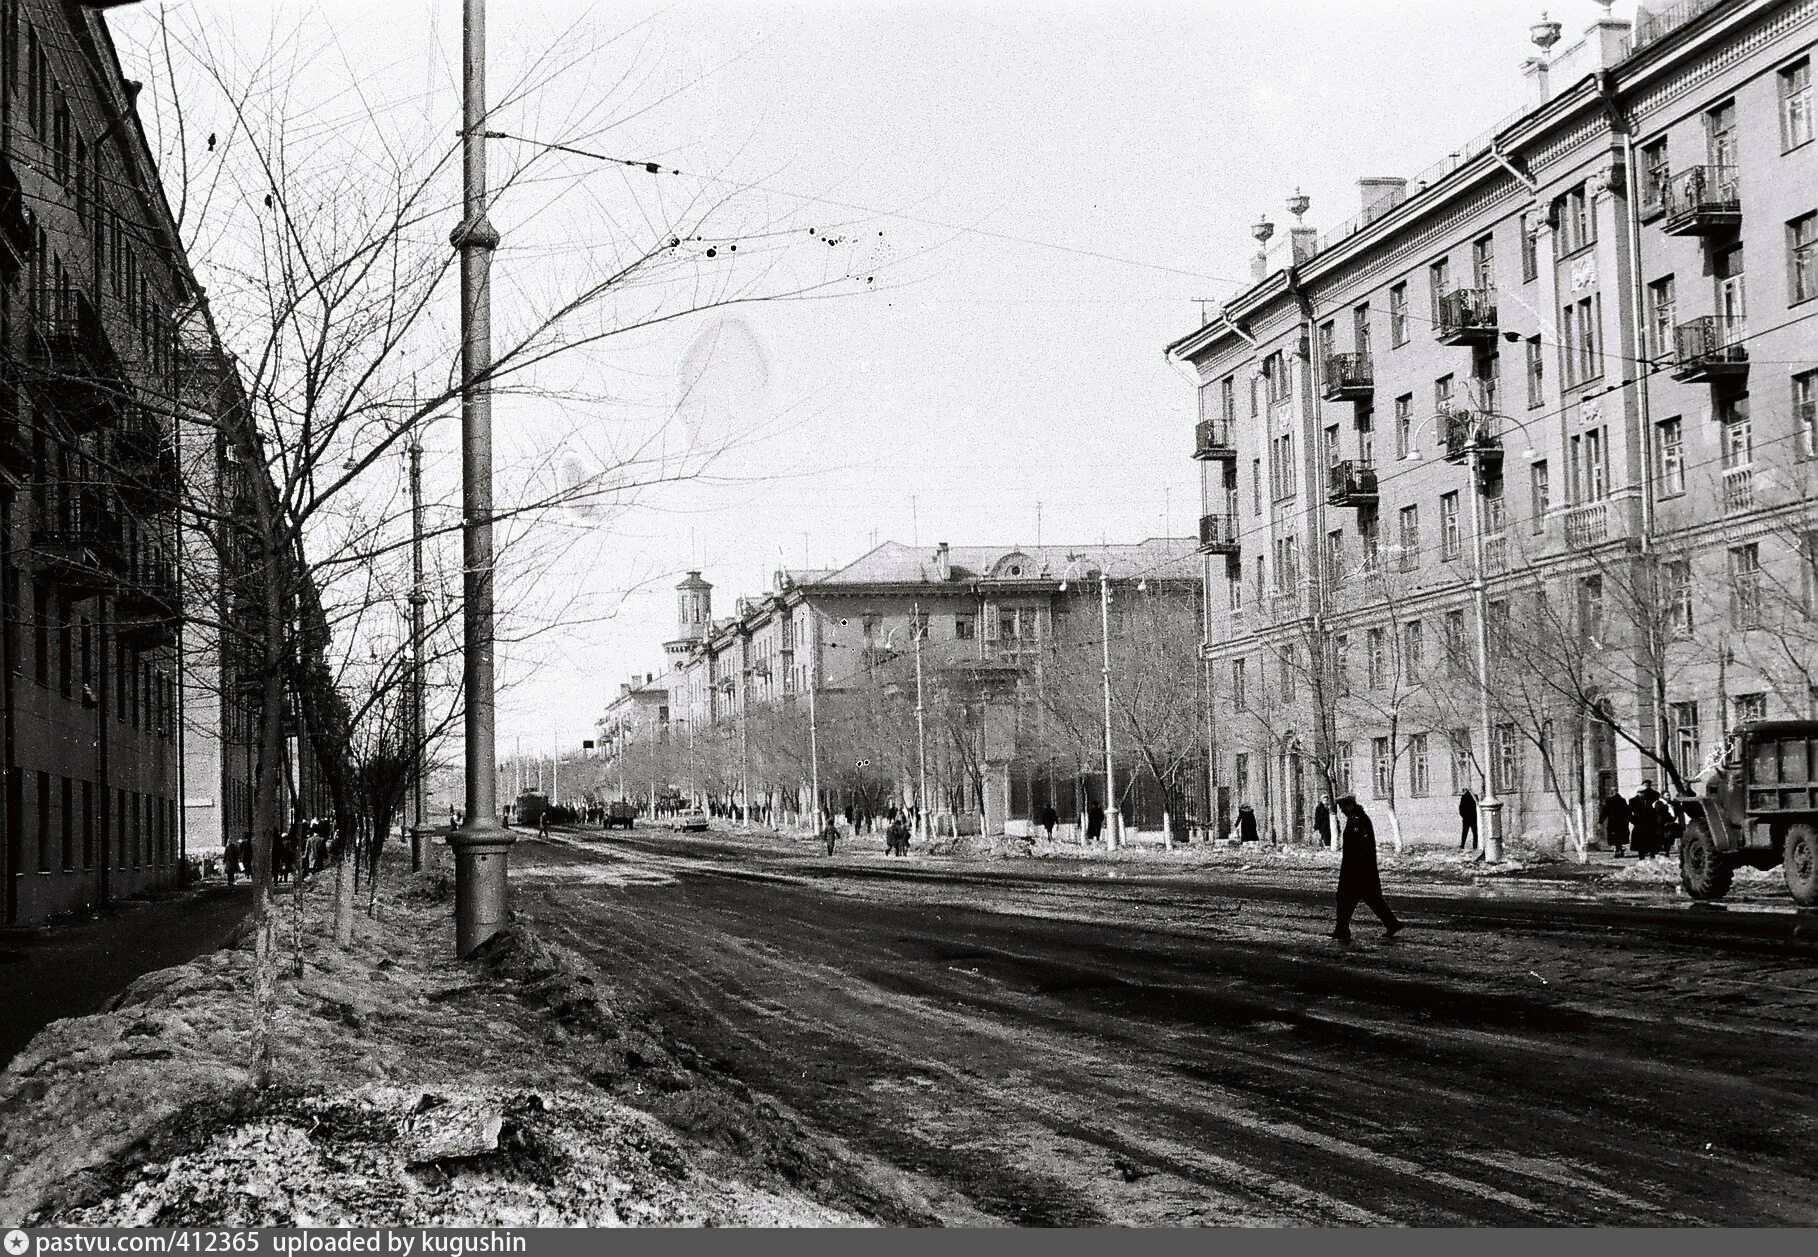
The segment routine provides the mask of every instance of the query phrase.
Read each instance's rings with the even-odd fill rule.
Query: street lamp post
[[[919,601],[913,604],[916,677],[916,716],[918,743],[918,798],[919,810],[925,837],[929,809],[927,789],[927,775],[923,662],[922,657],[922,642],[924,635],[924,625],[919,608]]]
[[[410,646],[411,688],[410,735],[413,765],[411,795],[412,799],[411,860],[413,871],[420,871],[424,862],[424,785],[426,750],[426,725],[423,676],[424,608],[426,601],[423,571],[423,507],[421,493],[421,442],[413,431],[408,448],[412,536],[411,640]]]
[[[1112,741],[1112,718],[1108,621],[1109,588],[1107,574],[1101,569],[1099,587],[1100,591],[1103,719],[1104,759],[1105,764],[1107,825],[1106,838],[1108,850],[1115,850],[1121,843],[1121,810],[1117,804]]]
[[[495,789],[493,602],[492,471],[490,395],[490,261],[500,237],[486,215],[485,98],[485,0],[464,0],[463,115],[464,218],[451,235],[451,245],[460,253],[462,350],[464,743],[466,814],[463,826],[448,840],[455,851],[456,951],[463,959],[505,928],[508,918],[507,854],[515,837],[500,827]]]

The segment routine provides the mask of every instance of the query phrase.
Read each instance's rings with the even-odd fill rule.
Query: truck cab
[[[1790,894],[1801,907],[1818,907],[1818,721],[1753,721],[1737,727],[1724,740],[1722,751],[1698,778],[1691,794],[1679,801],[1689,820],[1681,844],[1681,875],[1683,888],[1693,899],[1714,900],[1728,893],[1735,869],[1744,865],[1765,869],[1781,864]]]

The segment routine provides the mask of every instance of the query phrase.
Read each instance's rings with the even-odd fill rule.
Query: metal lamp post
[[[923,662],[922,657],[922,642],[925,635],[925,627],[917,602],[913,604],[916,677],[916,716],[918,743],[918,803],[925,837],[929,806],[927,788],[927,775]]]
[[[505,928],[509,916],[507,854],[515,838],[499,824],[496,790],[493,600],[492,471],[490,393],[490,261],[500,237],[486,215],[485,98],[485,0],[463,0],[463,120],[464,216],[449,240],[460,255],[462,351],[464,740],[466,814],[463,826],[448,839],[455,852],[456,953],[463,959]]]
[[[1106,786],[1107,825],[1106,838],[1108,850],[1115,850],[1121,843],[1121,810],[1117,804],[1112,741],[1110,665],[1108,623],[1108,606],[1109,598],[1108,577],[1101,568],[1100,578],[1101,646],[1102,657],[1101,670],[1103,705],[1103,731]]]

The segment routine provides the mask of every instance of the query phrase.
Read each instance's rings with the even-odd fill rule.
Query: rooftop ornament
[[[1562,28],[1560,23],[1550,19],[1544,10],[1541,19],[1530,27],[1531,42],[1541,49],[1544,56],[1561,38]]]

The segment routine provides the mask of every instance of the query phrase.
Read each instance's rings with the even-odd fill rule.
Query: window
[[[1585,186],[1581,185],[1566,193],[1556,204],[1556,221],[1563,243],[1563,255],[1574,253],[1595,243],[1597,237],[1594,204]]]
[[[1495,274],[1494,237],[1492,233],[1476,239],[1472,245],[1472,285],[1479,290],[1490,291],[1496,287]]]
[[[1413,571],[1418,567],[1420,544],[1418,506],[1410,505],[1401,509],[1399,516],[1400,533],[1399,542],[1400,549],[1399,566],[1401,571]]]
[[[1281,650],[1278,660],[1278,665],[1280,696],[1283,701],[1291,703],[1296,701],[1296,665],[1294,649],[1290,644]]]
[[[1707,136],[1708,165],[1720,168],[1734,168],[1737,162],[1736,118],[1735,102],[1731,100],[1722,103],[1709,110],[1705,117]]]
[[[34,679],[39,686],[50,685],[50,670],[49,625],[52,614],[51,590],[49,585],[40,580],[33,580],[34,605],[33,630]]]
[[[1672,703],[1670,707],[1672,726],[1672,747],[1682,774],[1688,779],[1696,777],[1701,769],[1699,725],[1699,711],[1697,701]]]
[[[1424,670],[1424,626],[1421,620],[1413,620],[1404,625],[1403,634],[1403,661],[1402,674],[1416,681],[1421,678]]]
[[[1642,179],[1640,188],[1643,214],[1650,215],[1664,208],[1665,187],[1670,177],[1667,139],[1663,137],[1642,147],[1641,152]]]
[[[1473,770],[1473,758],[1468,730],[1454,728],[1449,735],[1451,758],[1451,789],[1453,794],[1460,794],[1475,782],[1476,776]]]
[[[1493,740],[1494,766],[1497,793],[1507,795],[1521,792],[1521,774],[1520,746],[1514,724],[1505,723],[1495,727]]]
[[[1336,340],[1336,325],[1335,320],[1328,320],[1319,325],[1318,332],[1318,339],[1319,361],[1322,365],[1328,362],[1337,351]]]
[[[1579,598],[1578,602],[1580,641],[1587,646],[1601,646],[1604,630],[1604,589],[1601,575],[1590,575],[1581,579],[1578,590]]]
[[[1440,258],[1429,266],[1430,316],[1436,325],[1439,320],[1442,300],[1451,287],[1449,268],[1449,258]]]
[[[1387,653],[1386,630],[1379,626],[1366,630],[1366,657],[1367,683],[1370,689],[1379,689],[1385,684],[1387,677]]]
[[[1375,515],[1358,520],[1364,571],[1368,574],[1374,575],[1377,571],[1380,557],[1379,528]]]
[[[1719,406],[1721,461],[1723,471],[1727,473],[1752,467],[1752,426],[1747,395],[1726,399]]]
[[[1562,311],[1561,325],[1563,372],[1565,384],[1570,387],[1599,377],[1602,373],[1599,332],[1600,301],[1595,295],[1567,304]]]
[[[1262,469],[1262,462],[1261,458],[1255,458],[1252,463],[1253,499],[1253,514],[1260,515],[1263,509]]]
[[[1329,587],[1335,587],[1343,580],[1343,530],[1330,531],[1326,537],[1325,560],[1325,579]]]
[[[1357,410],[1355,425],[1358,447],[1358,460],[1361,466],[1368,467],[1373,466],[1373,440],[1374,414],[1372,409],[1361,407]]]
[[[1527,404],[1530,409],[1542,406],[1545,402],[1544,387],[1544,356],[1542,344],[1539,338],[1535,337],[1525,341]]]
[[[1341,798],[1353,792],[1352,778],[1352,745],[1348,740],[1335,744],[1333,769],[1334,783]]]
[[[39,872],[51,872],[51,830],[50,826],[51,798],[50,777],[47,772],[40,771],[36,775],[37,833],[37,846],[36,867]]]
[[[1679,416],[1659,421],[1656,425],[1655,455],[1657,492],[1660,497],[1667,497],[1683,494],[1685,488],[1685,475],[1682,420]]]
[[[1334,687],[1338,697],[1349,697],[1350,691],[1348,667],[1349,659],[1349,639],[1347,634],[1339,634],[1334,637],[1332,658]]]
[[[1408,744],[1409,772],[1409,794],[1414,797],[1427,797],[1430,793],[1428,734],[1423,733],[1410,736]]]
[[[70,777],[60,777],[60,820],[61,842],[60,852],[61,860],[60,867],[67,872],[75,867],[75,842],[74,783]]]
[[[1242,713],[1247,710],[1247,661],[1242,658],[1232,660],[1232,704],[1234,712]]]
[[[1324,431],[1325,461],[1328,468],[1336,466],[1340,459],[1341,446],[1340,437],[1340,430],[1338,424],[1333,424],[1326,427]]]
[[[1228,607],[1234,613],[1243,611],[1243,583],[1240,574],[1227,574]]]
[[[1733,723],[1767,719],[1767,695],[1763,692],[1737,694],[1732,700]]]
[[[1374,737],[1372,741],[1372,780],[1373,798],[1387,798],[1391,794],[1393,782],[1393,759],[1390,747],[1390,739],[1386,737]]]
[[[1730,548],[1728,556],[1732,621],[1737,629],[1759,628],[1761,621],[1761,601],[1759,543],[1751,543]]]
[[[1233,376],[1227,376],[1220,382],[1220,415],[1227,425],[1234,422],[1236,417],[1235,381]]]
[[[1537,237],[1535,225],[1525,213],[1521,218],[1519,224],[1522,275],[1524,282],[1534,282],[1538,275],[1538,260]]]
[[[1570,487],[1574,504],[1588,504],[1604,500],[1608,493],[1607,470],[1605,463],[1603,429],[1597,428],[1572,437],[1570,444],[1572,460],[1570,470],[1573,482]]]
[[[1648,350],[1656,358],[1667,358],[1674,355],[1674,331],[1676,307],[1675,277],[1668,275],[1649,284],[1647,288]]]
[[[1399,460],[1409,458],[1412,448],[1413,425],[1412,408],[1412,394],[1405,394],[1395,399],[1395,417],[1396,455]]]
[[[1714,253],[1712,260],[1712,272],[1716,285],[1716,312],[1725,335],[1733,339],[1740,339],[1746,335],[1746,289],[1745,258],[1743,246],[1739,244]]]
[[[1256,417],[1260,414],[1259,391],[1260,376],[1252,375],[1249,381],[1249,409],[1251,417]]]
[[[1450,373],[1437,379],[1434,386],[1435,411],[1441,413],[1451,409],[1454,387],[1454,378]]]
[[[1267,387],[1267,399],[1271,406],[1287,399],[1290,389],[1289,376],[1283,351],[1277,350],[1266,357],[1263,366],[1264,377]]]
[[[1366,302],[1355,307],[1353,311],[1353,345],[1356,353],[1367,357],[1370,353],[1370,305]]]
[[[95,862],[94,795],[94,787],[92,782],[84,781],[81,788],[81,819],[82,863],[84,868],[93,867]]]
[[[1249,801],[1249,790],[1250,778],[1248,753],[1237,753],[1234,757],[1235,792],[1240,803]]]
[[[975,621],[973,616],[969,614],[954,616],[954,636],[956,640],[973,640],[975,635]]]
[[[1407,287],[1405,281],[1391,287],[1389,291],[1389,311],[1391,342],[1392,346],[1400,347],[1408,341]]]
[[[1780,113],[1783,148],[1789,150],[1810,141],[1814,134],[1811,92],[1811,68],[1809,59],[1803,59],[1779,71]]]
[[[1297,478],[1295,471],[1293,433],[1287,433],[1271,439],[1270,461],[1271,495],[1276,502],[1293,498],[1296,492]]]
[[[1454,560],[1460,557],[1461,543],[1459,520],[1459,493],[1455,491],[1442,495],[1440,499],[1440,515],[1442,550],[1442,560]]]
[[[1443,624],[1445,660],[1447,674],[1455,677],[1468,674],[1470,662],[1464,627],[1464,614],[1462,610],[1452,610],[1445,613]]]
[[[1791,303],[1803,302],[1818,294],[1818,213],[1808,213],[1787,223],[1789,258],[1789,289]]]
[[[1792,380],[1793,408],[1794,420],[1799,436],[1799,448],[1806,457],[1818,457],[1818,371],[1796,375]]]

